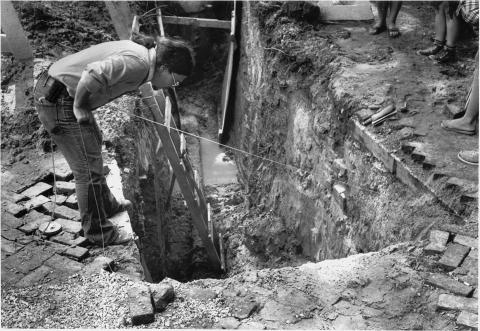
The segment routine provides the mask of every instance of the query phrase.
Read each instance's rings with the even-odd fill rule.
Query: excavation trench
[[[212,204],[214,224],[224,232],[228,275],[254,268],[275,267],[342,257],[357,253],[375,251],[392,244],[413,239],[439,220],[448,222],[450,217],[431,195],[413,190],[400,182],[354,138],[350,115],[359,108],[357,101],[345,92],[339,73],[347,58],[337,45],[349,43],[350,30],[336,25],[317,26],[299,21],[294,12],[258,2],[245,2],[241,11],[242,21],[237,51],[238,61],[234,79],[228,144],[246,152],[227,151],[227,155],[234,160],[238,171],[238,184],[223,185],[213,183],[205,186],[208,201]],[[158,282],[166,276],[184,281],[204,277],[220,277],[211,271],[199,238],[191,222],[189,213],[178,190],[174,191],[170,206],[166,207],[169,183],[168,163],[152,126],[134,118],[125,130],[129,139],[115,145],[118,162],[130,170],[125,175],[124,190],[135,206],[131,216],[134,229],[138,236],[142,260],[149,281]],[[205,72],[178,90],[182,129],[193,134],[215,139],[217,130],[217,115],[223,73]],[[187,137],[188,149],[194,164],[199,170],[201,142],[196,138]],[[376,53],[379,64],[390,60],[389,55]],[[134,112],[141,114],[138,104]]]

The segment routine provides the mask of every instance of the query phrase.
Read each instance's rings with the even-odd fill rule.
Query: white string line
[[[118,110],[126,114],[143,120],[149,122],[169,128],[178,132],[198,139],[202,139],[209,142],[225,148],[229,149],[254,157],[276,164],[280,166],[290,168],[293,170],[298,170],[310,174],[315,175],[315,172],[308,171],[296,166],[290,165],[280,162],[246,151],[242,150],[238,148],[226,145],[210,139],[193,134],[159,122],[134,114],[128,112],[124,110],[119,108]],[[350,184],[341,180],[335,179],[335,181],[343,184],[363,190],[369,191],[374,193],[378,193],[378,191]],[[146,106],[140,106],[142,109]]]

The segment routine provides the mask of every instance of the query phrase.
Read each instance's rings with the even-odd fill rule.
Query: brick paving
[[[458,326],[474,329],[478,329],[478,257],[478,239],[473,237],[468,236],[451,232],[442,231],[433,229],[430,233],[430,239],[428,244],[424,249],[424,254],[430,256],[437,255],[439,268],[437,273],[428,273],[425,277],[425,284],[435,287],[443,291],[439,295],[436,305],[438,310],[448,310],[458,313],[456,322]]]
[[[2,287],[26,287],[50,281],[57,281],[82,270],[92,272],[98,269],[99,260],[106,259],[109,265],[113,265],[114,261],[121,258],[120,254],[121,250],[116,250],[109,251],[110,257],[97,256],[96,259],[87,259],[92,251],[96,255],[104,253],[101,249],[90,245],[87,239],[82,236],[82,230],[72,173],[64,160],[60,159],[56,168],[57,190],[56,200],[53,194],[53,171],[45,171],[49,174],[38,181],[15,189],[15,192],[2,188],[1,221],[1,253]],[[49,221],[54,221],[62,226],[62,232],[47,238],[38,231],[39,226]],[[128,214],[125,212],[115,216],[115,223],[119,223],[127,231],[132,231]]]

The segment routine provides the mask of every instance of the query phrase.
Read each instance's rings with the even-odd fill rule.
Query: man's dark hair
[[[133,32],[130,39],[136,43],[141,45],[147,48],[148,49],[155,47],[155,40],[153,37],[142,34],[137,32]]]
[[[180,75],[189,76],[192,72],[195,65],[194,53],[192,48],[185,41],[162,37],[157,37],[156,40],[157,66],[164,65],[172,72]]]

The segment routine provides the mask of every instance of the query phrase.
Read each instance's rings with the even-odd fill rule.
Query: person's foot
[[[457,156],[459,160],[467,164],[474,165],[478,165],[479,157],[479,151],[477,150],[462,150],[464,151],[460,151]]]
[[[455,48],[450,48],[444,47],[446,48],[442,49],[439,53],[432,55],[429,56],[429,58],[435,61],[435,62],[445,64],[454,62],[456,59],[456,55]]]
[[[376,24],[369,28],[368,33],[371,35],[376,35],[381,33],[387,30],[387,29],[386,25]]]
[[[443,46],[438,45],[434,45],[430,47],[422,50],[419,50],[416,52],[418,56],[419,55],[428,56],[438,54],[443,48]]]
[[[464,118],[460,118],[458,119],[450,120],[446,120],[441,122],[441,127],[446,130],[448,131],[452,131],[461,134],[470,135],[474,135],[475,133],[475,126],[469,123],[467,123],[462,119]]]

